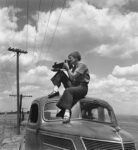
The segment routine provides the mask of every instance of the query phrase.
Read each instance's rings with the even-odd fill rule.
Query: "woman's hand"
[[[67,62],[64,62],[64,64],[63,68],[68,71],[69,70],[69,66]]]

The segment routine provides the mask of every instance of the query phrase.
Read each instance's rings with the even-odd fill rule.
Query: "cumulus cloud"
[[[20,57],[20,64],[24,66],[32,66],[32,63],[36,63],[38,60],[38,56],[36,55],[35,54],[33,56],[33,53],[29,54],[31,53],[27,54],[22,54]],[[35,56],[36,56],[34,60],[34,56],[35,55]]]
[[[100,26],[99,24],[99,28],[102,29],[102,34],[104,38],[103,38],[104,40],[92,50],[90,51],[93,52],[93,51],[95,52],[102,56],[113,57],[128,58],[132,57],[133,54],[137,54],[138,53],[137,46],[138,48],[137,39],[138,30],[137,26],[138,22],[137,23],[138,14],[136,13],[131,13],[127,15],[117,14],[111,15],[106,12],[105,15],[107,19],[104,19],[104,26]],[[102,13],[104,13],[103,10]]]
[[[137,94],[138,90],[138,81],[134,80],[129,80],[125,78],[118,78],[112,75],[108,75],[107,77],[101,78],[97,76],[96,77],[90,85],[88,94],[93,97],[97,97],[103,99],[104,99],[110,103],[113,107],[117,113],[122,113],[127,114],[132,113],[130,114],[135,114],[137,109],[133,109],[134,107],[136,108],[138,104],[137,102],[138,96]],[[126,107],[129,109],[124,109],[121,107]],[[135,106],[132,105],[135,104]],[[123,113],[122,111],[123,109]]]
[[[5,44],[10,42],[13,37],[14,31],[15,30],[17,29],[17,22],[18,18],[16,17],[16,13],[20,11],[20,9],[12,8],[14,7],[10,7],[8,8],[1,8],[0,11],[0,25],[1,23],[0,30],[0,40],[1,46],[5,45]]]
[[[68,52],[68,50],[75,49],[81,51],[82,53],[87,52],[93,52],[103,56],[110,57],[115,57],[126,58],[130,57],[138,52],[137,50],[138,44],[137,45],[138,23],[137,21],[138,17],[138,13],[122,14],[118,12],[110,13],[108,8],[98,9],[92,5],[88,5],[85,1],[81,2],[80,1],[70,2],[70,7],[65,9],[63,13],[59,24],[57,29],[57,33],[54,38],[54,42],[52,44],[52,48],[50,47],[49,49],[52,53],[52,49],[57,50],[59,54],[63,53],[63,50]],[[61,9],[56,9],[58,10],[53,11],[49,23],[47,37],[50,37],[53,31],[56,27],[57,19],[59,16]],[[46,14],[39,14],[43,16]],[[46,18],[45,16],[41,18]],[[64,38],[64,43],[63,41]]]
[[[117,65],[117,67],[116,65],[113,71],[112,74],[116,76],[128,76],[126,75],[137,76],[138,74],[138,64],[136,64],[134,65],[125,67],[121,67]]]
[[[10,8],[1,8],[0,13],[0,21],[1,25],[0,29],[2,30],[3,29],[10,29],[8,30],[12,29],[16,29],[17,28],[17,24],[16,24],[18,19],[15,14],[18,12],[19,12],[20,9],[15,9],[12,7],[8,7]]]
[[[31,90],[31,92],[37,90],[41,89],[40,88],[39,86],[27,85],[28,86],[23,86],[21,89],[22,92],[28,92],[28,94]]]
[[[116,6],[120,7],[125,5],[131,0],[116,0],[118,1],[110,0],[105,0],[107,1],[103,0],[87,0],[89,3],[94,5],[99,8],[109,7],[107,8],[118,7]]]
[[[0,62],[2,63],[6,63],[7,61],[11,61],[11,59],[13,56],[13,54],[9,53],[10,54],[1,55],[0,53]]]
[[[21,83],[35,84],[42,85],[47,85],[45,84],[49,81],[53,74],[46,66],[37,66],[36,68],[32,69],[31,69],[26,73],[27,72],[22,73],[21,78]]]
[[[128,80],[125,78],[119,78],[115,77],[112,75],[108,75],[107,78],[102,78],[104,79],[100,78],[102,79],[96,78],[96,80],[94,80],[94,84],[93,85],[95,89],[101,89],[99,90],[104,89],[110,89],[109,92],[112,88],[113,90],[115,86],[117,88],[120,87],[124,87],[136,85],[135,86],[137,85],[137,82],[132,80]]]
[[[138,26],[138,14],[136,13],[122,14],[118,12],[110,13],[108,8],[98,9],[92,5],[90,5],[85,1],[71,1],[68,7],[63,10],[59,8],[51,12],[51,15],[48,24],[49,12],[39,12],[39,20],[34,19],[37,23],[37,28],[31,24],[25,25],[21,31],[16,31],[17,25],[17,19],[16,14],[17,10],[13,13],[14,19],[11,21],[8,8],[3,8],[1,11],[2,14],[7,16],[5,19],[7,23],[1,25],[1,29],[3,27],[6,29],[3,31],[1,31],[2,39],[7,41],[11,41],[11,44],[16,43],[16,46],[26,50],[27,46],[31,51],[37,51],[35,52],[41,51],[41,53],[46,53],[54,58],[58,59],[58,57],[65,57],[65,53],[62,52],[66,51],[67,54],[72,50],[78,50],[84,53],[84,51],[89,53],[93,52],[98,54],[102,56],[111,57],[122,57],[120,58],[130,57],[134,54],[138,52],[137,50],[138,44],[137,45]],[[108,4],[113,5],[118,2],[111,1],[107,1]],[[117,3],[122,4],[127,1],[121,0]],[[10,24],[12,29],[8,28],[9,24]],[[8,39],[11,38],[11,40]]]

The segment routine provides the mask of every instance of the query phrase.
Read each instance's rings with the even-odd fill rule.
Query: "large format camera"
[[[52,67],[52,71],[58,71],[62,69],[66,69],[64,67],[64,63],[68,63],[69,67],[69,69],[73,66],[70,64],[70,60],[65,60],[64,62],[58,63],[56,61]]]

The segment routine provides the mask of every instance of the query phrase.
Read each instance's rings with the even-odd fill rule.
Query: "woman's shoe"
[[[53,98],[51,97],[59,96],[59,91],[55,91],[51,92],[48,96],[48,98]]]
[[[69,123],[70,121],[71,115],[71,111],[70,110],[66,110],[64,115],[63,122],[64,123]]]
[[[61,109],[56,115],[56,117],[60,117],[63,118],[64,117],[65,109]]]

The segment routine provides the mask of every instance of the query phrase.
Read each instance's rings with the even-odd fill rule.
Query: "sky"
[[[8,96],[12,94],[16,94],[16,53],[8,51],[9,47],[23,50],[29,52],[26,54],[20,54],[20,94],[27,95],[32,95],[32,97],[23,97],[23,105],[24,109],[28,110],[33,100],[38,97],[46,96],[54,89],[50,79],[55,74],[51,70],[51,66],[56,62],[63,62],[72,51],[79,51],[82,56],[82,60],[89,68],[91,79],[89,85],[89,90],[87,96],[100,98],[106,100],[114,109],[116,114],[138,115],[137,108],[138,110],[138,27],[138,0],[57,0],[0,0],[0,108],[1,112],[8,111],[15,111],[17,107],[17,102],[16,97]],[[64,89],[61,85],[60,91],[61,95]]]

